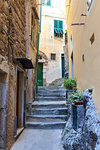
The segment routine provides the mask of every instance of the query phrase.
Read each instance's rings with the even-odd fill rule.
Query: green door
[[[38,86],[43,86],[43,63],[39,63],[38,66]]]
[[[65,64],[64,55],[62,53],[62,78],[64,78],[65,72]]]

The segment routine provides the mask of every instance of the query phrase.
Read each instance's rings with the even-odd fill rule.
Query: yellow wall
[[[48,62],[46,70],[46,81],[47,85],[56,79],[61,78],[62,78],[61,65],[61,53],[65,54],[64,53],[63,47],[65,43],[65,38],[54,38],[54,20],[59,20],[63,21],[63,30],[65,33],[66,25],[66,13],[64,8],[65,6],[65,0],[61,3],[62,2],[58,2],[57,0],[53,0],[55,1],[52,1],[51,7],[45,6],[43,6],[42,11],[42,25],[41,30],[42,30],[40,38],[40,46],[39,51],[41,51],[47,56],[48,60]],[[56,61],[50,60],[50,55],[51,53],[55,53],[56,55]],[[61,9],[60,10],[60,5],[61,7]],[[57,3],[55,2],[57,1]]]
[[[68,41],[69,59],[70,62],[70,40],[71,30],[72,32],[73,46],[74,66],[74,77],[76,77],[77,78],[78,86],[79,89],[82,90],[89,88],[93,88],[93,96],[95,104],[100,115],[100,112],[100,71],[99,67],[100,63],[100,17],[99,13],[100,7],[100,1],[94,1],[94,2],[90,11],[89,16],[87,13],[87,6],[86,1],[82,0],[72,0],[70,6],[68,6],[66,7],[67,13],[67,21],[68,37]],[[71,26],[72,23],[85,23],[85,25],[81,26]],[[91,37],[94,32],[95,40],[94,42],[91,46],[90,39]],[[84,62],[82,61],[82,57],[83,53],[85,58]],[[70,67],[70,78],[71,76],[71,63],[69,63]],[[81,14],[87,14],[87,16],[82,17]],[[66,5],[68,5],[69,4],[68,0],[66,0]]]

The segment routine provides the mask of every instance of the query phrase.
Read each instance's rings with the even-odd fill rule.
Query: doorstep
[[[17,131],[17,135],[13,137],[17,138],[22,132],[23,132],[24,128],[23,126],[22,128],[18,128]]]

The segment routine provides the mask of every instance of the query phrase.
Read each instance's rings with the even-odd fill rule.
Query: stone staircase
[[[60,87],[39,87],[39,90],[34,102],[32,104],[32,108],[29,112],[26,117],[26,128],[49,129],[60,129],[64,128],[65,125],[68,118],[67,113],[68,113],[68,109],[66,105],[66,101],[65,96],[66,94],[64,89]]]

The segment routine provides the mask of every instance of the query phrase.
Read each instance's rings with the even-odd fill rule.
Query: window
[[[49,6],[51,6],[51,0],[43,0],[44,5]]]
[[[33,16],[32,14],[31,21],[31,39],[32,47],[34,44],[34,27],[35,25]]]
[[[87,8],[88,12],[89,12],[92,6],[94,0],[87,0]]]
[[[51,60],[56,60],[56,54],[51,53]]]
[[[54,20],[54,36],[59,38],[63,38],[63,32],[64,34],[63,29],[63,21],[58,20]]]

